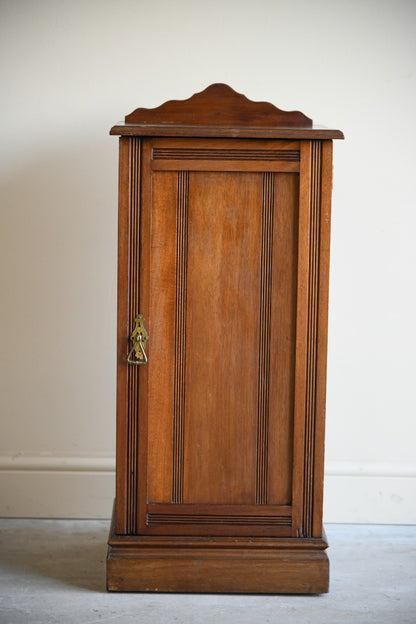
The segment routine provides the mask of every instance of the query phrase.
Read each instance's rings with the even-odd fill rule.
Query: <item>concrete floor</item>
[[[163,594],[108,594],[105,590],[105,567],[106,545],[109,523],[105,521],[4,519],[0,523],[0,624],[93,624],[97,623],[172,624],[258,624],[356,624],[416,624],[416,526],[382,526],[326,525],[330,545],[331,585],[330,594],[318,596]]]

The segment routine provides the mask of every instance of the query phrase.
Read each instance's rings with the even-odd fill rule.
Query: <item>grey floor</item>
[[[331,584],[329,595],[299,596],[147,594],[108,594],[105,590],[105,569],[106,543],[109,523],[104,521],[4,519],[0,521],[0,624],[98,623],[189,624],[209,623],[244,624],[310,624],[362,624],[373,623],[416,624],[416,526],[383,526],[327,525],[326,530],[330,544]]]

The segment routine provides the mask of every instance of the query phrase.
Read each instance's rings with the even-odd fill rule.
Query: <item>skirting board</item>
[[[0,516],[9,517],[92,518],[110,518],[114,496],[114,458],[48,457],[21,457],[1,456],[0,461]],[[384,463],[329,462],[326,470],[324,502],[324,523],[412,524],[416,524],[416,465]]]
[[[25,456],[11,457],[0,456],[0,516],[7,517],[79,518],[110,518],[115,492],[115,458],[55,457],[29,457]]]

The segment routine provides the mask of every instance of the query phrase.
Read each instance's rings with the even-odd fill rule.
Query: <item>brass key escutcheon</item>
[[[146,343],[149,339],[149,336],[144,326],[144,318],[142,314],[138,314],[135,318],[135,326],[129,340],[132,340],[132,347],[127,357],[127,361],[129,364],[140,365],[146,364],[148,360],[145,350]]]

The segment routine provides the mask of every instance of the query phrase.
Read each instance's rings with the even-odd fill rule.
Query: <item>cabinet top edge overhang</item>
[[[313,124],[311,119],[299,111],[284,111],[267,102],[255,102],[224,84],[216,83],[186,100],[171,100],[154,109],[138,108],[125,117],[125,121],[117,124],[111,128],[110,134],[126,136],[167,136],[202,137],[265,138],[330,139],[343,139],[344,135],[340,130],[330,129]]]

